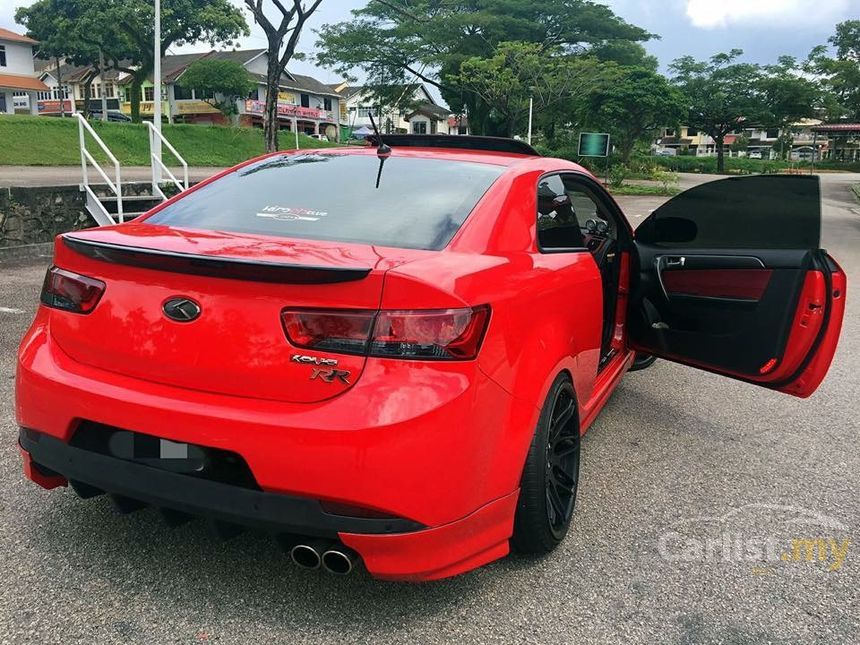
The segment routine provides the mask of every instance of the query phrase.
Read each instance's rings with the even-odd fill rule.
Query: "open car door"
[[[641,224],[634,235],[639,267],[634,269],[628,316],[630,346],[638,351],[732,377],[800,397],[809,397],[823,380],[835,352],[844,313],[846,276],[836,262],[820,249],[821,213],[820,185],[817,176],[752,176],[719,180],[687,190],[657,209]]]

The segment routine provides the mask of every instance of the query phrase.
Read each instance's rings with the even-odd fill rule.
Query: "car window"
[[[582,227],[586,221],[600,217],[598,205],[587,189],[572,176],[560,175],[547,176],[539,180],[537,202],[538,206],[537,221],[538,246],[543,250],[552,249],[572,249],[581,250],[585,245]]]
[[[676,248],[730,249],[818,249],[820,241],[821,203],[818,177],[811,176],[770,176],[765,175],[723,179],[697,186],[678,195],[659,208],[641,224],[636,233],[637,240],[645,243]]]
[[[297,238],[353,242],[406,248],[441,249],[448,243],[482,196],[506,168],[496,165],[436,159],[391,156],[386,159],[380,173],[380,159],[375,155],[328,154],[311,153],[271,157],[237,170],[185,196],[147,219],[148,223],[199,229],[229,231]]]

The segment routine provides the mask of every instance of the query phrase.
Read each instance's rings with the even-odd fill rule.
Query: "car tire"
[[[512,546],[518,552],[528,554],[545,554],[556,548],[568,531],[575,503],[579,480],[580,449],[581,441],[575,394],[568,374],[561,374],[555,380],[543,405],[529,450],[521,479],[519,498],[515,516]]]
[[[629,369],[630,372],[642,370],[648,368],[655,363],[658,358],[652,355],[637,353],[633,363]]]

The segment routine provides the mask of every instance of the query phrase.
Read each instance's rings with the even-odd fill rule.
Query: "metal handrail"
[[[79,126],[79,139],[83,184],[85,190],[92,192],[89,182],[88,169],[88,162],[92,164],[99,173],[116,196],[117,206],[117,216],[120,222],[124,221],[122,198],[122,191],[120,163],[87,121],[81,113],[75,113]],[[86,135],[87,131],[114,165],[115,180],[111,181],[107,174],[86,147]]]
[[[188,164],[172,145],[154,125],[151,121],[146,122],[149,130],[150,152],[152,175],[152,186],[153,194],[159,193],[166,198],[158,183],[158,178],[157,169],[160,167],[168,176],[181,192],[187,189],[189,185]],[[173,155],[183,168],[183,175],[184,183],[178,180],[155,151],[156,136],[161,142]]]

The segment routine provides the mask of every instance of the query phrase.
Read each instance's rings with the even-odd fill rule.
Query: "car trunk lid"
[[[295,402],[315,402],[341,394],[357,382],[365,363],[365,357],[296,349],[287,341],[280,319],[284,308],[341,308],[374,310],[379,307],[385,271],[405,258],[384,258],[370,245],[283,239],[256,235],[185,230],[141,223],[68,234],[58,239],[55,258],[56,265],[106,282],[105,292],[95,310],[86,315],[52,310],[51,333],[60,348],[75,360],[105,370],[163,384],[235,396]],[[169,318],[164,305],[177,299],[190,301],[199,307],[199,315],[189,322]],[[339,372],[338,378],[324,378],[334,368]]]

